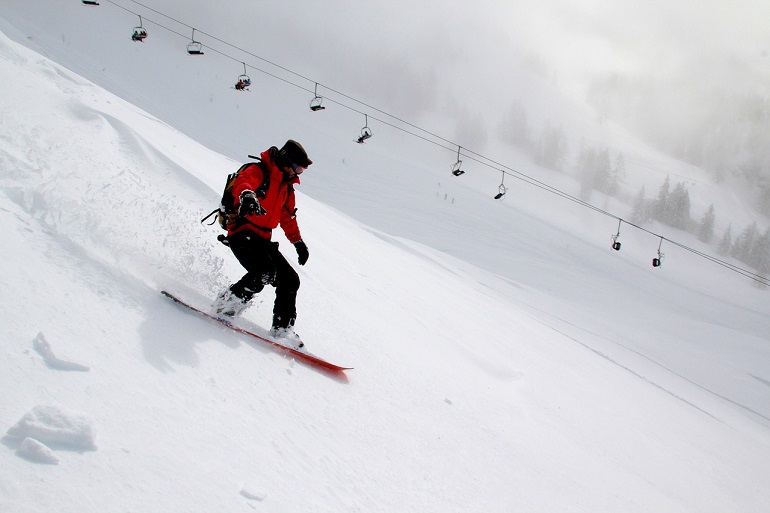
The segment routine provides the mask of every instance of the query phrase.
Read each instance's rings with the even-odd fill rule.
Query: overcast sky
[[[382,57],[395,61],[402,59],[418,68],[432,69],[453,62],[469,65],[485,55],[502,57],[524,47],[538,54],[569,84],[585,79],[586,73],[620,71],[668,75],[697,64],[721,67],[730,59],[763,68],[766,77],[770,65],[770,3],[766,0],[540,0],[536,2],[511,0],[449,1],[428,0],[367,2],[349,0],[313,1],[262,1],[225,0],[202,5],[201,23],[218,17],[243,34],[241,40],[254,43],[272,53],[281,53],[281,38],[294,38],[311,55],[323,63],[349,60],[357,63],[358,69],[366,69],[367,57]],[[192,10],[179,14],[189,20],[199,15]]]
[[[520,83],[521,62],[536,63],[545,78],[575,99],[584,100],[591,81],[615,73],[657,84],[656,91],[677,93],[668,99],[674,106],[683,104],[682,99],[703,97],[688,91],[704,87],[770,94],[770,0],[389,0],[385,2],[363,2],[359,0],[221,0],[217,2],[193,0],[183,5],[177,0],[155,0],[151,6],[321,83],[394,114],[419,123],[421,114],[440,112],[452,117],[456,132],[447,134],[472,147],[484,148],[485,130],[494,130],[500,124],[500,113],[519,101],[526,103],[532,99],[533,86]],[[702,105],[694,101],[674,119],[697,121]],[[114,0],[130,5],[130,0]]]

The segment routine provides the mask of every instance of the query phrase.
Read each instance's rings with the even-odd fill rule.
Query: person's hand
[[[240,202],[238,213],[238,217],[245,217],[248,215],[263,215],[267,213],[265,209],[261,206],[255,193],[250,190],[246,190],[241,193],[239,200]]]
[[[298,255],[298,263],[303,267],[307,261],[309,257],[309,251],[306,244],[301,240],[295,242],[294,245]]]

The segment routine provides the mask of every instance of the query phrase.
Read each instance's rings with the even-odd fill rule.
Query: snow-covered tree
[[[593,148],[583,146],[578,157],[577,170],[581,186],[580,195],[581,198],[586,200],[590,198],[591,193],[595,187],[594,179],[595,181],[594,171],[597,159],[596,150]]]
[[[744,229],[744,230],[736,239],[735,243],[732,248],[731,255],[736,258],[744,262],[748,263],[751,250],[756,239],[758,230],[756,220]]]
[[[612,166],[609,149],[605,148],[598,150],[593,148],[583,147],[578,158],[577,168],[581,184],[581,198],[588,198],[593,189],[606,194],[613,194],[617,189],[621,173],[625,165],[623,160],[617,161],[615,167]]]
[[[731,223],[723,234],[717,247],[718,254],[722,256],[726,256],[730,254],[732,249],[732,228]]]
[[[700,221],[697,235],[698,239],[705,243],[710,243],[713,237],[715,225],[715,209],[712,203],[709,208]]]
[[[613,195],[617,193],[620,183],[624,178],[626,174],[625,158],[623,153],[619,153],[616,158],[614,167],[612,169],[608,180],[607,193]]]
[[[691,223],[690,209],[691,205],[691,201],[689,196],[689,192],[683,182],[678,182],[668,199],[667,209],[668,222],[670,225],[680,229],[687,229]]]
[[[663,223],[682,229],[688,229],[692,221],[690,215],[690,201],[689,192],[684,182],[679,182],[671,191],[670,177],[667,176],[660,189],[657,197],[652,204],[652,214],[654,218]]]
[[[670,192],[670,178],[668,175],[659,189],[656,199],[652,202],[651,209],[651,213],[654,218],[667,224],[670,217],[668,214],[668,203]]]
[[[648,223],[652,218],[649,201],[646,198],[645,186],[642,186],[635,199],[631,216],[631,221],[636,224],[641,224]]]
[[[747,262],[753,267],[761,273],[766,273],[770,272],[770,229],[766,229],[762,236],[757,238],[750,249]]]

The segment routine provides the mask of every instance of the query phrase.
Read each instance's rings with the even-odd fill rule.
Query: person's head
[[[307,169],[312,163],[302,145],[296,141],[289,139],[278,152],[277,164],[281,167],[285,174],[291,179],[299,175]]]

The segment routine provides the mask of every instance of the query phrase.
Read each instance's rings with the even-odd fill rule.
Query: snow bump
[[[71,411],[55,405],[38,405],[28,412],[13,426],[8,430],[5,437],[6,441],[20,441],[19,450],[23,444],[27,446],[26,451],[34,451],[41,448],[36,446],[33,442],[23,443],[27,439],[32,439],[41,444],[54,447],[78,451],[96,450],[95,439],[95,431],[92,421],[84,414]]]
[[[17,455],[33,462],[55,465],[59,463],[59,459],[51,449],[41,442],[31,437],[28,437],[23,439],[17,451]]]

